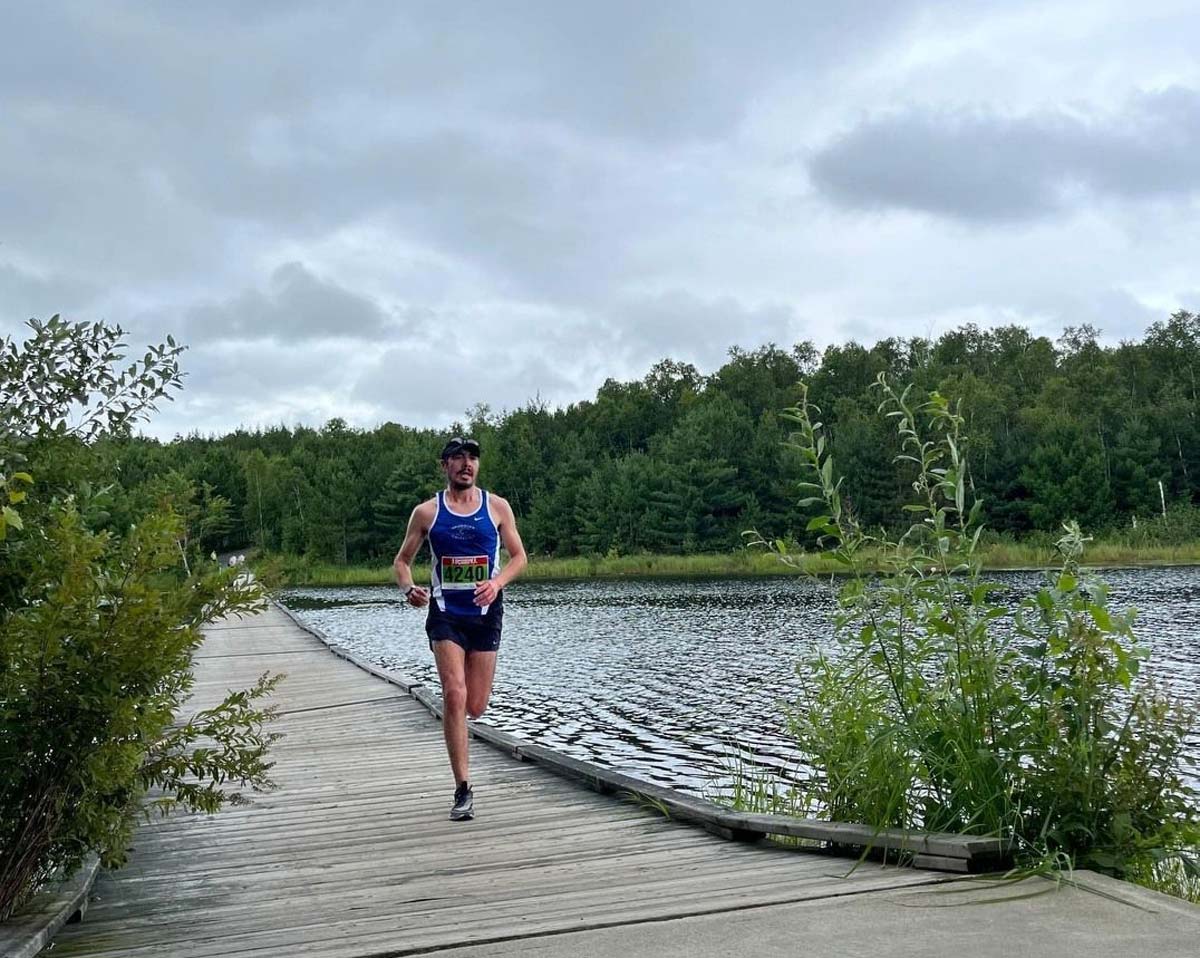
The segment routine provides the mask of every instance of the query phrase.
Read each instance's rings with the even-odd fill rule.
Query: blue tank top
[[[499,573],[499,534],[488,508],[488,492],[481,489],[480,507],[473,514],[463,515],[452,512],[445,501],[444,492],[437,492],[437,510],[428,534],[432,571],[432,596],[440,611],[463,616],[481,616],[487,613],[489,606],[476,606],[473,601],[475,586]]]

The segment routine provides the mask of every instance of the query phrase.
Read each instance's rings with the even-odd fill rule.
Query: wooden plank
[[[755,882],[791,884],[793,893],[829,884],[832,876],[791,855],[767,868],[751,857],[725,861],[708,849],[694,849],[691,855],[665,854],[645,848],[610,855],[598,860],[593,856],[527,858],[518,865],[484,866],[474,861],[457,867],[432,868],[414,873],[395,859],[384,867],[361,861],[357,872],[344,869],[332,876],[299,875],[288,885],[280,874],[263,890],[257,871],[237,882],[214,887],[194,884],[177,887],[170,908],[153,899],[145,900],[151,907],[93,910],[93,921],[115,921],[124,928],[198,924],[204,922],[238,920],[261,928],[272,925],[283,928],[294,921],[298,902],[314,898],[324,912],[367,911],[371,905],[400,907],[398,890],[411,902],[438,896],[461,901],[481,894],[480,878],[502,875],[506,899],[553,896],[569,891],[601,898],[621,891],[649,898],[666,888],[719,886],[734,889],[752,887]]]
[[[69,922],[81,919],[88,909],[90,895],[99,872],[99,860],[93,854],[76,873],[64,881],[52,884],[40,892],[20,911],[0,926],[0,954],[5,958],[33,958],[48,946],[62,927]]]
[[[999,858],[1005,854],[1005,846],[999,839],[993,838],[941,833],[913,832],[891,829],[878,830],[869,826],[812,819],[795,819],[777,815],[751,815],[727,814],[721,817],[726,823],[775,835],[806,838],[859,847],[874,847],[918,852],[934,857],[963,858],[968,859],[974,857]]]
[[[525,741],[514,735],[482,722],[468,722],[468,726],[471,737],[484,741],[495,748],[513,757],[521,759],[520,749],[526,745]]]
[[[725,833],[730,837],[745,840],[771,835],[801,838],[857,848],[870,847],[920,853],[927,867],[939,867],[934,863],[976,859],[986,860],[989,867],[995,867],[1004,858],[1005,848],[998,839],[939,833],[909,832],[815,819],[801,819],[778,815],[758,815],[734,812],[727,808],[567,756],[543,746],[522,744],[516,749],[519,755],[606,794],[620,794],[661,807],[665,814]],[[966,870],[957,863],[950,870]]]
[[[271,651],[257,652],[215,652],[210,654],[194,655],[194,659],[200,660],[209,659],[242,659],[254,657],[254,655],[269,655],[276,660],[291,655],[320,655],[325,649],[306,648],[289,648],[271,649]]]
[[[400,688],[407,692],[411,692],[415,688],[424,684],[394,670],[382,668],[358,656],[342,646],[330,644],[327,649],[339,657],[352,663],[364,671]]]
[[[968,873],[972,871],[971,860],[964,858],[957,858],[924,854],[913,855],[913,865],[918,867],[951,872]]]
[[[446,819],[452,785],[440,725],[426,709],[441,709],[433,690],[415,683],[408,694],[393,676],[332,655],[296,654],[307,648],[324,650],[320,640],[279,615],[266,615],[261,632],[244,623],[229,627],[204,646],[190,709],[214,704],[228,687],[242,687],[267,669],[289,673],[271,700],[283,712],[274,727],[286,736],[274,748],[276,791],[212,818],[186,817],[150,822],[139,830],[128,868],[104,879],[89,920],[60,932],[54,954],[239,958],[284,954],[318,958],[437,949],[464,942],[464,927],[479,941],[671,917],[938,882],[947,876],[864,863],[845,878],[849,863],[798,851],[727,843],[675,821],[686,813],[711,814],[710,804],[554,753],[480,722],[470,732],[488,746],[471,749],[479,819],[465,824]],[[672,798],[670,819],[652,810],[649,798]],[[611,800],[626,792],[638,794],[638,803]],[[577,787],[586,782],[609,797]]]
[[[351,917],[344,911],[328,913],[315,911],[316,900],[291,907],[286,927],[257,929],[214,921],[171,929],[171,935],[160,937],[151,928],[146,937],[117,945],[109,927],[97,931],[103,950],[77,951],[68,946],[55,957],[79,954],[144,958],[168,953],[174,958],[206,958],[224,956],[243,958],[284,954],[298,958],[338,958],[383,953],[401,955],[466,943],[496,941],[558,931],[608,927],[634,922],[724,912],[754,906],[839,897],[866,892],[882,892],[945,881],[949,876],[893,869],[888,876],[875,875],[869,880],[802,885],[790,880],[759,883],[753,881],[657,882],[627,886],[609,884],[602,892],[562,890],[543,895],[511,898],[492,887],[477,887],[470,897],[400,900],[386,913],[370,911]]]
[[[976,870],[1001,868],[1009,856],[1009,850],[999,838],[885,829],[858,824],[776,815],[739,813],[719,805],[569,756],[548,747],[523,742],[515,736],[506,736],[505,746],[518,755],[601,793],[619,795],[657,807],[669,816],[698,825],[724,837],[747,841],[771,835],[806,839],[853,848],[875,848],[918,853],[926,867],[937,868],[935,863],[955,860],[976,861]],[[415,697],[440,716],[441,702],[429,689],[423,689]],[[956,864],[948,870],[958,871],[969,870]]]
[[[411,693],[414,699],[422,704],[440,720],[443,715],[443,710],[441,700],[432,690],[425,686],[415,686]]]

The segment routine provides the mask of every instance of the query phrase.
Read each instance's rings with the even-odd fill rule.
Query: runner
[[[480,450],[477,440],[454,437],[447,442],[440,456],[447,483],[446,489],[414,508],[403,543],[394,561],[395,579],[412,607],[429,607],[426,630],[441,681],[444,707],[443,728],[449,758],[456,785],[450,819],[457,821],[474,818],[473,793],[469,780],[469,751],[466,718],[476,719],[484,712],[491,694],[503,619],[503,588],[523,571],[528,560],[507,500],[476,487]],[[413,583],[411,564],[425,539],[430,543],[432,586],[430,591]],[[499,548],[502,543],[510,558],[501,571]]]

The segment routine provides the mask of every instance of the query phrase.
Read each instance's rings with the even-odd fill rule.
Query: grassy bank
[[[722,577],[794,575],[799,571],[816,574],[837,573],[842,567],[823,553],[808,553],[795,556],[796,567],[789,566],[773,555],[744,550],[732,553],[707,555],[643,555],[555,558],[534,556],[523,578],[526,582],[592,578],[648,577]],[[298,556],[275,556],[267,562],[285,586],[356,586],[390,584],[393,580],[389,564],[343,566],[312,562]],[[1166,546],[1135,545],[1104,541],[1091,544],[1085,557],[1088,565],[1100,567],[1125,567],[1200,564],[1200,541]],[[996,542],[983,549],[984,567],[995,570],[1049,568],[1056,563],[1051,544]],[[429,581],[428,566],[417,566],[414,570],[418,582]]]
[[[610,557],[533,558],[522,578],[529,581],[658,576],[665,577],[698,577],[792,575],[796,572],[772,555],[743,551],[729,554],[680,556],[652,554]],[[391,566],[383,563],[377,566],[322,564],[291,556],[272,558],[269,562],[284,584],[296,586],[354,586],[389,584],[393,582]],[[819,554],[801,556],[802,568],[814,572],[833,572],[839,568],[837,563]],[[416,565],[413,572],[417,582],[427,582],[430,576],[428,565]]]
[[[1163,545],[1130,544],[1126,542],[1104,540],[1090,543],[1085,551],[1084,564],[1089,567],[1106,568],[1200,564],[1200,541]],[[1031,568],[1036,569],[1057,567],[1059,561],[1054,546],[1048,542],[1044,544],[1006,542],[990,543],[981,549],[985,568],[998,570]]]

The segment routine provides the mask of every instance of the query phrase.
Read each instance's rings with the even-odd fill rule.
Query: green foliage
[[[820,810],[814,803],[813,796],[795,784],[783,785],[775,774],[759,765],[740,749],[734,749],[724,764],[723,774],[706,789],[707,797],[736,811],[757,814],[773,814],[804,818],[816,816]]]
[[[169,336],[166,344],[149,347],[142,360],[135,359],[122,368],[126,356],[121,328],[101,323],[66,323],[57,314],[45,323],[30,319],[29,324],[35,335],[21,344],[6,338],[0,344],[0,381],[4,387],[4,400],[0,407],[0,439],[7,441],[72,435],[86,442],[101,436],[127,432],[132,423],[145,418],[158,399],[170,398],[168,390],[182,386],[177,358],[183,350]]]
[[[106,448],[179,383],[175,344],[153,348],[122,372],[113,367],[122,358],[121,331],[103,324],[64,324],[56,318],[45,324],[31,322],[32,336],[25,344],[0,344],[0,452],[6,508],[0,552],[0,798],[0,921],[51,875],[70,871],[91,851],[109,865],[121,864],[142,795],[152,787],[161,811],[176,805],[207,812],[240,797],[239,788],[267,786],[267,712],[257,702],[274,684],[268,678],[175,728],[170,725],[191,691],[191,655],[202,639],[201,625],[212,617],[248,610],[262,598],[255,584],[202,558],[202,543],[220,532],[229,509],[207,486],[197,490],[178,472],[165,472],[131,492],[119,486]],[[117,513],[137,520],[131,524],[115,519]]]
[[[707,377],[686,363],[663,359],[639,380],[605,382],[591,400],[553,411],[537,400],[502,414],[479,406],[448,431],[476,434],[484,445],[483,482],[510,499],[531,554],[564,557],[655,552],[685,555],[736,550],[741,529],[754,524],[811,546],[816,539],[790,507],[790,489],[800,469],[796,452],[781,446],[785,428],[775,411],[797,401],[797,379],[810,381],[810,399],[824,410],[824,435],[846,478],[844,499],[863,527],[897,533],[908,482],[896,464],[901,438],[876,415],[871,385],[880,372],[964,403],[972,442],[972,488],[984,502],[988,527],[1008,536],[1045,537],[1070,516],[1107,537],[1120,537],[1136,517],[1139,528],[1166,508],[1200,513],[1200,407],[1195,380],[1200,364],[1200,319],[1181,311],[1149,329],[1143,342],[1104,348],[1092,328],[1068,328],[1057,343],[1016,326],[984,330],[969,324],[932,340],[887,338],[868,347],[853,342],[832,346],[819,355],[810,344],[730,351],[727,362]],[[357,430],[336,419],[321,428],[274,428],[213,438],[191,436],[166,444],[140,438],[60,449],[66,475],[100,451],[122,483],[103,503],[115,529],[133,520],[138,486],[173,470],[230,504],[225,529],[204,538],[204,548],[226,551],[256,546],[338,565],[389,562],[414,506],[442,483],[436,456],[446,434],[388,423],[372,430]]]
[[[210,812],[219,804],[226,780],[261,785],[266,769],[258,727],[266,716],[232,698],[206,720],[171,731],[168,726],[189,692],[191,655],[202,639],[199,626],[211,616],[249,607],[258,591],[214,566],[182,580],[178,548],[181,520],[169,513],[152,514],[121,540],[87,530],[77,509],[68,501],[50,510],[38,531],[16,544],[7,557],[29,571],[20,606],[8,610],[0,630],[0,766],[12,771],[0,784],[0,900],[7,907],[56,870],[71,870],[88,851],[98,851],[108,866],[122,862],[136,802],[147,786],[162,788],[161,807],[170,801]],[[216,744],[189,749],[203,730]],[[185,782],[185,770],[197,777]]]
[[[1130,881],[1200,905],[1200,847],[1191,849],[1189,855],[1171,856],[1158,860],[1139,860],[1131,869],[1128,876]]]
[[[267,789],[274,787],[267,776],[272,764],[268,759],[268,746],[280,737],[275,733],[265,734],[262,726],[276,714],[273,707],[262,708],[256,701],[269,694],[284,676],[265,674],[249,689],[232,692],[216,706],[201,711],[182,725],[173,726],[158,738],[147,752],[139,771],[140,785],[157,793],[150,805],[164,815],[177,807],[213,814],[226,804],[238,805],[248,803],[241,791],[231,790],[231,786]]]
[[[3,471],[4,462],[0,460],[0,542],[6,538],[9,529],[20,531],[24,526],[17,507],[27,498],[27,490],[33,483],[32,477],[26,472],[15,472],[5,475]]]
[[[1106,470],[1104,451],[1097,436],[1082,431],[1073,422],[1045,432],[1044,437],[1034,448],[1021,478],[1030,495],[1029,513],[1034,525],[1041,529],[1051,528],[1065,517],[1075,517],[1093,529],[1112,521],[1112,490]]]
[[[195,484],[180,472],[173,470],[147,482],[137,490],[137,498],[140,502],[139,513],[157,512],[172,514],[179,520],[176,540],[180,557],[187,571],[215,549],[232,525],[229,501],[216,493],[208,483]]]
[[[443,478],[435,463],[435,452],[431,448],[422,455],[409,454],[392,469],[373,505],[376,528],[390,541],[398,543],[402,541],[414,505],[431,497],[443,484]]]
[[[812,473],[802,505],[820,507],[808,527],[849,574],[840,591],[836,651],[822,651],[801,665],[802,695],[789,714],[790,729],[807,760],[818,772],[813,793],[829,817],[879,826],[1001,835],[1011,843],[1023,863],[1066,861],[1124,876],[1171,858],[1183,861],[1200,837],[1200,811],[1182,775],[1182,751],[1196,719],[1139,673],[1147,652],[1132,637],[1133,615],[1110,612],[1103,582],[1079,568],[1084,539],[1072,521],[1059,543],[1061,565],[1011,622],[1005,607],[988,599],[993,587],[980,576],[981,503],[973,497],[960,410],[936,392],[920,404],[895,391],[880,374],[881,413],[894,423],[912,493],[903,508],[910,521],[900,533],[869,535],[848,507],[818,410],[804,398],[788,414],[798,427],[794,441]]]

